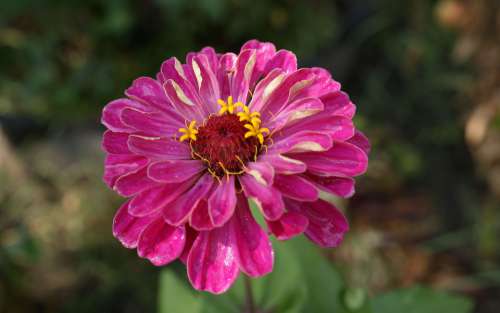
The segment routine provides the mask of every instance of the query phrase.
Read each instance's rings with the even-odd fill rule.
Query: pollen
[[[257,137],[261,146],[264,142],[264,133],[270,134],[268,133],[270,132],[268,128],[262,128],[260,127],[261,121],[257,118],[253,118],[250,123],[244,125],[244,127],[248,130],[245,134],[244,137],[246,138]]]
[[[243,122],[246,121],[250,122],[253,120],[259,120],[260,122],[260,113],[258,112],[250,112],[250,110],[247,105],[242,105],[241,107],[243,111],[237,113],[238,118],[239,116],[239,121]]]
[[[186,122],[186,128],[179,128],[179,132],[183,133],[183,134],[179,139],[180,142],[183,142],[185,140],[189,139],[192,141],[196,141],[197,139],[198,130],[196,128],[196,121],[194,120],[190,122],[189,127]]]

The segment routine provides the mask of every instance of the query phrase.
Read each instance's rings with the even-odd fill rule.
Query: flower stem
[[[245,312],[248,313],[257,313],[254,300],[252,288],[251,281],[249,277],[245,275],[244,278],[246,307]]]

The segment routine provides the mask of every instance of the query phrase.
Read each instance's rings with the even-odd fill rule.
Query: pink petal
[[[315,132],[306,131],[302,131],[276,141],[275,141],[273,145],[269,147],[268,151],[273,154],[278,153],[295,153],[313,151],[318,152],[322,151],[326,151],[332,147],[332,140],[329,135]]]
[[[323,109],[323,103],[319,99],[315,98],[304,98],[293,102],[289,104],[281,111],[269,121],[265,125],[275,132],[281,129],[287,125],[296,122],[313,115],[320,113]],[[281,135],[279,132],[276,134]]]
[[[212,69],[208,59],[204,54],[199,54],[194,57],[188,65],[192,68],[196,78],[197,79],[199,94],[202,100],[201,104],[205,107],[204,112],[207,114],[209,114],[217,111],[217,101],[220,97],[220,90],[219,85],[216,74]]]
[[[274,139],[276,140],[279,138],[287,137],[301,131],[312,131],[320,133],[329,134],[334,141],[344,141],[352,137],[355,132],[354,124],[350,119],[340,116],[334,116],[321,113],[310,117],[302,119],[291,125],[286,127],[279,132],[277,134]]]
[[[116,180],[114,188],[119,194],[125,197],[129,197],[147,189],[152,188],[158,186],[159,183],[152,180],[147,176],[147,169],[143,168],[135,172],[122,176]]]
[[[162,207],[175,200],[183,193],[193,186],[194,182],[198,178],[194,177],[190,179],[180,183],[165,184],[143,191],[135,196],[131,201],[129,205],[129,214],[140,217],[145,216],[157,211]]]
[[[151,159],[162,160],[186,160],[191,159],[191,150],[188,144],[180,142],[170,138],[150,137],[135,135],[131,135],[128,140],[128,146],[132,152],[136,153],[136,154],[145,156]]]
[[[129,203],[127,200],[120,208],[115,215],[113,222],[113,234],[125,247],[130,248],[136,248],[139,237],[143,230],[153,221],[158,218],[156,215],[152,215],[140,218],[132,216],[128,212],[128,207]]]
[[[332,148],[325,152],[319,153],[302,153],[294,154],[293,158],[300,160],[307,164],[308,171],[316,175],[323,176],[355,176],[363,174],[367,170],[368,159],[366,154],[361,149],[354,145],[346,142],[335,142]]]
[[[371,150],[371,145],[368,139],[361,131],[357,130],[354,136],[347,141],[348,142],[360,148],[364,151],[366,155],[370,155],[369,154]]]
[[[228,179],[223,178],[220,184],[216,188],[208,200],[208,211],[210,218],[212,224],[216,226],[220,226],[227,222],[231,217],[233,215],[236,204],[236,194],[234,176],[232,175],[227,178]]]
[[[330,73],[326,69],[315,67],[308,69],[312,75],[310,84],[305,84],[303,88],[299,88],[290,98],[291,101],[302,98],[311,97],[320,97],[325,94],[330,92],[339,91],[341,87],[340,83],[339,83],[332,79]]]
[[[274,260],[274,254],[271,243],[267,235],[261,228],[254,219],[251,214],[247,199],[240,195],[238,200],[238,204],[232,222],[236,239],[241,270],[251,277],[255,277],[262,276],[272,271]]]
[[[295,54],[290,51],[286,50],[279,50],[267,63],[264,71],[264,75],[270,72],[275,68],[279,68],[283,70],[287,73],[293,72],[297,70],[297,60]]]
[[[355,113],[356,109],[355,105],[350,101],[349,96],[345,92],[339,91],[334,91],[324,95],[319,99],[324,103],[325,109],[325,113],[334,115],[338,115],[343,116],[347,118],[352,119]]]
[[[232,81],[231,86],[231,94],[233,97],[234,102],[240,101],[244,103],[247,103],[248,92],[250,87],[250,81],[253,75],[254,68],[256,61],[256,54],[255,50],[245,50],[240,53],[236,62],[235,71]]]
[[[134,109],[126,108],[122,110],[121,117],[123,123],[132,129],[149,136],[155,137],[159,136],[166,137],[171,137],[175,135],[180,127],[184,127],[183,121],[170,117],[166,113],[152,112],[145,112]]]
[[[201,104],[201,100],[198,95],[198,94],[189,82],[185,82],[182,84],[180,84],[176,81],[172,79],[169,79],[164,83],[163,87],[167,96],[175,110],[177,112],[187,120],[189,121],[196,120],[200,123],[202,122],[206,113],[201,110],[205,107]]]
[[[281,218],[275,221],[266,221],[271,232],[279,240],[287,240],[292,238],[304,232],[307,228],[309,222],[307,218],[301,214],[296,212],[285,212]]]
[[[295,175],[276,175],[275,178],[274,184],[273,186],[281,192],[283,196],[294,199],[300,201],[314,201],[318,199],[319,193],[316,187],[310,182],[306,179],[302,177]]]
[[[187,264],[187,260],[193,244],[196,239],[198,235],[198,231],[197,231],[192,228],[187,224],[185,224],[186,238],[186,240],[183,251],[180,257],[181,263],[182,261],[185,265]]]
[[[275,46],[269,42],[260,42],[256,40],[250,40],[244,44],[241,49],[242,52],[248,49],[255,49],[256,59],[254,69],[251,77],[249,85],[251,89],[259,79],[264,72],[264,68],[265,69],[268,62],[272,59],[275,54],[276,50]]]
[[[186,238],[184,226],[173,227],[167,224],[161,219],[157,219],[148,225],[141,234],[139,238],[137,252],[140,257],[149,259],[154,265],[159,266],[165,265],[173,261],[179,257],[183,250]]]
[[[253,176],[248,174],[245,174],[241,176],[240,175],[239,180],[242,186],[246,196],[252,198],[259,207],[266,219],[271,220],[275,220],[279,218],[283,214],[284,210],[284,205],[282,197],[280,192],[275,188],[271,186],[263,185],[262,182],[257,179]]]
[[[103,179],[108,186],[112,188],[119,177],[135,171],[146,166],[147,162],[148,162],[146,158],[140,156],[130,155],[118,155],[108,154],[105,159],[104,172]]]
[[[124,124],[121,118],[121,114],[124,109],[128,108],[132,108],[141,109],[145,111],[147,110],[146,106],[138,102],[128,99],[122,99],[124,98],[112,101],[105,106],[103,110],[101,120],[102,124],[106,126],[110,130],[114,132],[124,132],[129,133],[135,130],[129,126]]]
[[[207,193],[212,187],[214,179],[209,174],[205,174],[199,179],[191,189],[179,197],[173,202],[169,204],[163,208],[163,216],[166,222],[171,225],[179,225],[185,222],[198,203]]]
[[[222,55],[219,61],[219,65],[217,73],[217,77],[220,90],[220,98],[226,100],[230,94],[230,84],[231,78],[233,74],[235,65],[236,64],[237,56],[233,53],[227,53]]]
[[[127,145],[127,141],[129,136],[127,133],[118,133],[108,130],[103,134],[102,149],[105,151],[112,154],[120,154],[124,155],[131,154],[129,149]]]
[[[250,162],[246,164],[245,172],[250,175],[261,184],[265,186],[270,186],[273,184],[274,174],[274,168],[269,164],[265,162],[261,161],[255,162]]]
[[[333,194],[340,197],[347,198],[351,197],[355,191],[355,182],[353,178],[349,177],[318,176],[309,174],[306,176],[313,182],[321,189],[325,191]]]
[[[341,212],[333,205],[323,200],[319,200],[315,202],[299,202],[290,200],[286,202],[288,209],[299,213],[305,216],[309,220],[309,224],[305,232],[305,234],[310,240],[323,247],[336,247],[342,242],[344,234],[349,228],[347,220]]]
[[[257,84],[255,88],[250,102],[248,105],[253,111],[262,111],[263,106],[267,103],[268,99],[273,95],[275,91],[281,84],[286,77],[286,73],[281,69],[278,68],[273,70],[268,74]],[[267,121],[272,117],[264,119]]]
[[[289,175],[292,174],[296,174],[305,172],[307,168],[305,163],[279,154],[264,154],[260,159],[260,160],[269,164],[274,168],[274,172],[280,174],[285,174]]]
[[[216,227],[212,222],[209,213],[208,204],[206,200],[202,198],[198,204],[193,211],[190,216],[189,223],[195,230],[200,231],[210,230]]]
[[[159,182],[168,183],[172,183],[181,182],[186,180],[206,169],[205,165],[202,161],[198,160],[164,160],[166,161],[161,161],[150,164],[148,168],[148,176],[152,179]]]
[[[131,98],[138,101],[160,110],[165,111],[170,111],[170,105],[168,99],[167,99],[160,83],[157,81],[149,77],[140,77],[133,81],[132,86],[129,87],[125,92],[126,95]]]
[[[231,226],[228,223],[223,226],[209,231],[203,231],[199,233],[190,251],[187,262],[187,270],[189,279],[194,288],[198,290],[208,291],[215,294],[219,294],[225,292],[235,281],[239,273],[239,268],[236,243],[234,233]]]

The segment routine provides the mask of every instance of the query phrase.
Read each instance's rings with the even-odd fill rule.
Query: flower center
[[[196,140],[191,140],[191,146],[194,156],[206,162],[209,170],[215,176],[222,177],[227,174],[241,174],[244,166],[249,161],[254,161],[261,148],[261,144],[256,136],[249,137],[245,138],[245,134],[249,132],[245,125],[247,124],[234,114],[225,114],[223,115],[213,115],[208,118],[203,125],[197,129]]]

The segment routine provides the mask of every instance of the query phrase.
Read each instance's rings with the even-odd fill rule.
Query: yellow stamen
[[[239,106],[243,106],[244,105],[240,102],[233,103],[233,99],[232,96],[229,96],[227,100],[227,102],[221,99],[220,98],[217,102],[221,107],[221,109],[219,111],[219,115],[221,115],[227,112],[231,114],[233,114],[235,110],[235,108]]]
[[[258,112],[250,112],[250,109],[245,105],[241,105],[243,111],[236,114],[239,116],[239,120],[242,121],[246,121],[250,122],[255,119],[258,120],[260,120],[260,113]]]
[[[244,137],[246,138],[253,137],[253,136],[257,137],[261,145],[264,141],[264,133],[268,133],[269,134],[270,132],[268,128],[261,128],[260,125],[261,121],[257,118],[251,119],[251,123],[245,124],[244,127],[249,130],[245,133]]]
[[[180,142],[183,142],[185,140],[189,139],[193,141],[196,141],[197,137],[195,136],[198,134],[198,130],[196,128],[196,121],[194,120],[190,122],[189,127],[186,123],[186,128],[179,128],[179,132],[183,133],[183,134],[179,139]]]

